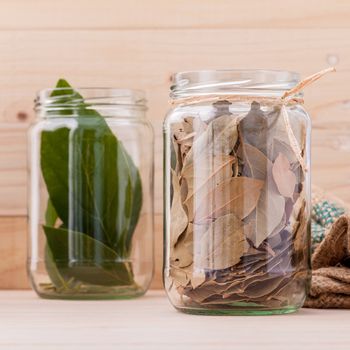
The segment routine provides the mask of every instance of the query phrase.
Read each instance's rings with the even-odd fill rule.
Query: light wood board
[[[127,1],[117,0],[77,0],[73,2],[69,0],[52,1],[42,0],[1,0],[0,29],[80,29],[136,29],[201,28],[292,28],[349,27],[349,16],[350,4],[348,0],[284,0],[248,0],[244,1],[234,0],[177,0],[173,1],[151,0],[131,0]]]
[[[291,350],[327,350],[331,349],[348,350],[350,341],[348,329],[350,314],[349,310],[324,310],[302,309],[296,314],[278,316],[212,317],[186,315],[176,311],[166,298],[163,292],[152,291],[142,298],[134,300],[122,301],[59,301],[39,299],[32,291],[20,292],[0,292],[0,327],[0,349],[9,350],[49,350],[53,349],[78,350],[113,350],[117,349],[168,350],[182,349],[191,350],[227,349],[266,350],[276,349]]]

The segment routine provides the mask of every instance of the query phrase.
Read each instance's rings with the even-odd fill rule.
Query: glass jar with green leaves
[[[30,237],[28,267],[32,284],[35,290],[41,297],[69,299],[111,299],[136,297],[145,293],[151,281],[153,272],[153,130],[145,116],[146,107],[144,95],[141,91],[100,88],[88,88],[74,89],[64,80],[59,80],[55,88],[41,91],[36,100],[37,121],[30,130],[30,174],[29,233]]]

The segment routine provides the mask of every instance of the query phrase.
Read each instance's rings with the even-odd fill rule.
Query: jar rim
[[[200,70],[186,71],[175,73],[172,77],[172,81],[170,97],[174,99],[182,98],[197,95],[202,96],[214,94],[230,94],[239,95],[279,97],[286,91],[295,86],[300,80],[300,76],[297,72],[284,70],[252,69],[224,69],[220,70]]]
[[[71,108],[77,106],[83,102],[93,108],[93,106],[106,107],[128,107],[142,109],[146,109],[146,104],[147,102],[144,91],[136,89],[115,88],[109,87],[80,87],[76,88],[63,87],[59,88],[49,88],[38,91],[35,100],[35,110],[47,109],[54,108],[54,109],[67,107]],[[62,92],[67,91],[67,94],[62,94],[53,96],[53,92]],[[64,98],[69,98],[69,101],[65,101]]]

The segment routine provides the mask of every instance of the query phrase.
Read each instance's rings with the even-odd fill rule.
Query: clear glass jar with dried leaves
[[[227,70],[223,71],[204,71],[179,73],[174,76],[174,84],[171,89],[173,106],[164,123],[165,195],[165,238],[164,283],[171,302],[177,309],[189,313],[212,314],[277,314],[294,312],[301,307],[307,294],[310,277],[310,122],[309,117],[302,105],[302,96],[299,90],[292,89],[299,83],[299,75],[293,72],[256,70]]]

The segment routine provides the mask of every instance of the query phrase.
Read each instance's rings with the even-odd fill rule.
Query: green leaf
[[[56,285],[63,286],[67,285],[67,281],[71,280],[72,278],[76,281],[106,286],[126,286],[133,283],[133,276],[130,262],[118,261],[119,258],[115,251],[98,241],[85,234],[60,228],[56,228],[44,226],[44,230],[47,240],[49,251],[52,255],[52,260],[59,270],[59,274],[55,273],[55,280],[51,281]],[[73,247],[71,241],[80,242],[74,247],[79,251],[70,251]]]
[[[46,225],[53,226],[54,226],[58,217],[57,213],[49,197],[47,204],[47,208],[45,214],[45,219]]]
[[[139,172],[123,145],[116,137],[110,129],[104,118],[95,110],[85,103],[83,97],[71,88],[65,80],[61,79],[50,97],[56,98],[54,103],[59,106],[64,105],[64,109],[57,108],[55,116],[72,116],[77,123],[75,127],[61,127],[43,131],[41,138],[41,167],[43,176],[49,195],[49,199],[46,215],[46,224],[53,227],[58,217],[62,223],[61,229],[65,229],[69,232],[79,232],[87,236],[113,251],[119,259],[128,258],[130,254],[132,237],[139,218],[142,202],[142,186]],[[80,239],[70,242],[70,246],[65,248],[75,251],[84,250],[89,241]],[[58,234],[51,237],[50,249],[54,257],[59,255],[55,248],[61,244]],[[97,274],[90,282],[103,283]],[[125,270],[125,264],[120,264],[121,270]],[[60,266],[60,272],[67,268]],[[57,245],[53,242],[57,239]]]
[[[70,285],[68,280],[67,282],[63,276],[62,276],[55,263],[54,260],[52,253],[48,245],[49,244],[46,244],[45,249],[45,267],[53,285],[59,290],[70,290]]]

